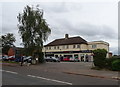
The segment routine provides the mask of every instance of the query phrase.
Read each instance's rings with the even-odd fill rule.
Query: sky
[[[0,32],[1,34],[12,33],[15,35],[16,39],[15,45],[19,47],[22,47],[22,45],[20,45],[22,42],[21,38],[20,40],[20,35],[18,32],[18,26],[17,28],[18,21],[17,19],[18,13],[22,13],[23,10],[26,5],[32,5],[36,6],[38,4],[41,9],[43,9],[44,13],[44,18],[51,29],[51,34],[46,42],[43,43],[46,44],[56,39],[60,38],[64,38],[65,33],[66,34],[69,34],[69,37],[79,36],[89,42],[94,41],[105,41],[109,43],[110,45],[110,52],[113,52],[113,54],[118,54],[118,1],[114,0],[88,0],[84,0],[75,1],[77,0],[71,1],[65,1],[61,0],[57,1],[53,0],[54,1],[38,1],[40,0],[28,2],[27,0],[23,1],[17,0],[16,1],[12,0],[11,2],[7,0],[0,2],[0,24],[0,28],[2,29]]]

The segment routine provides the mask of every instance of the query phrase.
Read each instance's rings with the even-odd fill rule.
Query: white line
[[[72,85],[72,83],[62,81],[51,79],[42,77],[30,75],[26,75],[28,76],[36,78],[40,78],[40,79],[52,81],[60,83],[69,84],[67,85]]]
[[[14,74],[19,74],[17,72],[9,71],[3,70],[6,72]]]
[[[0,71],[4,71],[5,70],[0,69]]]

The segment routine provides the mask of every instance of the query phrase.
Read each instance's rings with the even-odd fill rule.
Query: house
[[[63,56],[61,57],[68,57],[68,56],[73,58],[77,58],[81,61],[87,61],[85,60],[93,61],[93,55],[92,51],[96,49],[106,49],[108,53],[109,51],[109,43],[102,41],[98,41],[88,42],[84,39],[79,36],[75,37],[69,37],[69,35],[67,34],[65,34],[65,37],[60,39],[57,39],[51,42],[44,46],[43,51],[45,54],[45,56],[50,56],[59,57]]]
[[[23,48],[19,47],[11,47],[8,51],[8,56],[13,56],[18,57],[22,55],[23,53]]]

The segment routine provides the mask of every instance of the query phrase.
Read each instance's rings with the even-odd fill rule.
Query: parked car
[[[14,61],[15,60],[15,56],[9,56],[8,59],[10,61]]]
[[[61,61],[57,58],[53,57],[46,57],[45,60],[47,62],[59,62]]]
[[[7,55],[3,55],[2,58],[3,61],[8,61],[9,60]]]
[[[80,59],[79,58],[75,58],[75,62],[80,62]]]
[[[64,59],[63,57],[63,61],[70,61],[70,58],[69,57],[65,57]]]
[[[81,61],[77,58],[72,58],[71,56],[70,61],[73,62],[79,62]]]
[[[75,62],[79,62],[80,60],[78,58],[66,57],[62,60],[64,61]]]
[[[29,57],[22,56],[24,57],[23,61],[25,62],[32,63],[32,61],[33,57],[31,56],[27,56]]]

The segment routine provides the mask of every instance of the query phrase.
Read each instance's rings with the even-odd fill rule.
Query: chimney
[[[67,34],[65,34],[65,39],[68,39],[69,37],[69,35]]]

